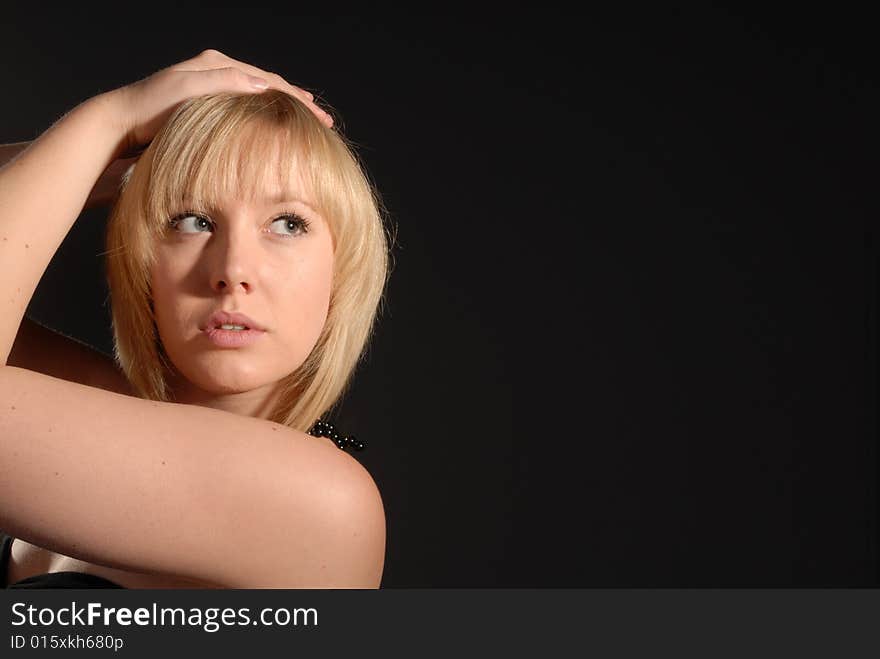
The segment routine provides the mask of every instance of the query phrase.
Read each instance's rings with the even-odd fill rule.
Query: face
[[[154,311],[159,334],[166,353],[185,383],[174,384],[204,396],[272,392],[276,383],[299,367],[313,349],[327,318],[332,281],[333,243],[330,228],[309,197],[301,193],[281,195],[276,191],[265,191],[251,202],[227,198],[215,208],[191,207],[170,218],[170,231],[157,247],[157,259],[151,274]],[[243,314],[250,320],[226,319],[227,330],[216,327],[223,319],[211,321],[212,314],[219,311]],[[251,329],[237,329],[243,324]]]

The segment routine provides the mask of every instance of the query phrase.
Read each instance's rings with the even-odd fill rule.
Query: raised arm
[[[84,208],[88,209],[108,206],[112,204],[119,191],[119,187],[122,176],[137,159],[136,157],[124,157],[116,160],[103,172],[91,191],[86,201]],[[30,146],[30,141],[0,144],[0,167],[8,163]]]
[[[271,86],[295,95],[312,107],[314,112],[330,124],[330,116],[314,105],[312,95],[291,85],[278,76],[229,58],[216,51],[205,51],[196,57],[163,70],[141,81],[89,99],[75,108],[0,169],[0,273],[9,294],[0,301],[0,351],[5,365],[27,305],[45,269],[83,207],[101,174],[120,157],[148,143],[171,113],[181,102],[193,96],[223,92],[254,93]]]
[[[113,110],[110,96],[99,96],[85,102],[73,110],[0,170],[0,274],[6,284],[7,293],[0,302],[0,354],[6,363],[25,310],[46,267],[83,207],[89,194],[100,175],[124,150],[125,133]]]
[[[7,358],[7,364],[24,368],[64,379],[123,393],[132,393],[129,383],[112,358],[79,341],[24,317],[20,324],[14,344]],[[136,160],[136,157],[117,158],[101,175],[89,194],[85,204],[86,209],[109,206],[113,203],[118,195],[122,176]],[[0,167],[8,163],[25,151],[31,144],[30,141],[0,144]]]
[[[75,108],[0,170],[0,270],[7,293],[0,301],[0,346],[4,360],[0,368],[0,527],[23,539],[72,557],[123,569],[178,575],[230,587],[378,587],[384,558],[384,513],[376,485],[358,462],[341,451],[300,432],[269,422],[201,407],[149,401],[62,380],[8,365],[8,356],[27,305],[42,274],[104,170],[122,154],[149,141],[176,105],[189,96],[226,91],[255,91],[249,76],[260,71],[208,50],[197,57],[129,86],[91,99]],[[308,94],[263,71],[269,84],[311,101]]]

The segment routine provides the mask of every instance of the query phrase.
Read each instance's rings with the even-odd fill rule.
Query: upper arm
[[[0,526],[17,537],[68,556],[119,569],[175,575],[229,587],[378,587],[384,559],[385,526],[381,500],[369,474],[349,455],[306,434],[270,422],[202,407],[144,400],[49,377],[6,365],[0,372]]]
[[[10,365],[34,371],[62,379],[129,395],[134,395],[132,387],[112,358],[77,340],[45,327],[24,316],[7,362]]]

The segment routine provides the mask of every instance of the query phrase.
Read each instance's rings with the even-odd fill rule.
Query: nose
[[[214,243],[214,253],[211,259],[211,285],[213,290],[218,293],[251,292],[253,285],[254,271],[256,267],[256,254],[245,235],[234,235],[227,231]]]

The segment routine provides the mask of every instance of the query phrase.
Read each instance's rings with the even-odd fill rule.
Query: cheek
[[[160,332],[174,326],[182,311],[178,308],[183,297],[184,285],[184,272],[181,268],[179,261],[165,257],[160,254],[151,272],[151,289],[155,319]]]
[[[276,307],[279,311],[276,318],[280,326],[286,329],[285,333],[293,339],[308,343],[309,350],[313,347],[325,323],[329,306],[333,275],[332,253],[318,258],[311,259],[299,263],[290,276],[284,278],[284,285],[280,287]]]

